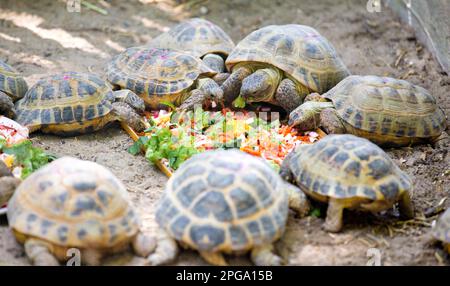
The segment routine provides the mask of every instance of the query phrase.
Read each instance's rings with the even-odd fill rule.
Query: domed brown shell
[[[13,68],[4,62],[0,60],[0,91],[5,93],[15,101],[23,97],[27,90],[28,89],[27,84],[23,77]]]
[[[279,238],[283,232],[286,224],[288,208],[287,192],[281,188],[283,182],[280,176],[267,164],[260,159],[240,151],[233,150],[205,152],[194,156],[185,162],[174,174],[169,181],[163,196],[157,207],[156,219],[160,226],[176,239],[197,250],[230,252],[248,250],[255,246],[270,243]]]
[[[25,179],[15,192],[8,205],[8,220],[11,227],[16,233],[30,237],[36,237],[59,246],[105,248],[113,247],[125,242],[137,234],[140,224],[124,186],[109,170],[95,163],[68,157],[59,159],[40,169]]]
[[[399,137],[424,138],[439,136],[445,128],[446,122],[444,112],[437,106],[435,98],[425,89],[405,81],[387,77],[369,76],[349,76],[323,96],[332,101],[340,117],[347,123],[357,129],[378,135],[376,141],[383,141],[383,135]]]
[[[328,40],[322,36],[313,28],[307,26],[292,24],[287,25],[273,25],[262,28],[252,32],[241,41],[237,45],[226,61],[226,66],[230,70],[237,64],[243,62],[257,62],[270,64],[282,70],[303,85],[314,91],[321,93],[325,92],[334,86],[349,74],[347,69],[337,54],[334,48]]]
[[[408,175],[401,171],[398,167],[383,150],[369,140],[351,135],[328,135],[316,143],[309,145],[300,145],[296,151],[296,156],[289,161],[289,166],[297,183],[306,192],[314,193],[320,196],[338,198],[366,198],[372,200],[383,200],[394,201],[404,192],[412,189],[412,182]]]
[[[78,123],[82,128],[83,122],[90,121],[105,116],[111,111],[114,98],[111,88],[107,82],[96,75],[87,73],[71,72],[65,72],[59,74],[48,76],[41,79],[33,86],[29,89],[23,98],[16,103],[17,121],[23,125],[31,128],[43,125],[66,124],[71,124]]]
[[[123,88],[130,89],[138,95],[152,108],[157,108],[161,102],[166,101],[176,104],[180,104],[180,95],[189,90],[199,76],[211,76],[217,74],[206,66],[200,59],[189,54],[172,50],[164,49],[141,47],[132,47],[115,57],[108,66],[107,71],[107,79],[113,84]]]
[[[230,37],[218,26],[207,20],[199,18],[191,18],[176,25],[166,32],[161,34],[150,41],[148,45],[149,47],[173,49],[188,52],[197,57],[202,57],[207,54],[210,53],[220,54],[226,57],[230,54],[234,47],[234,44]]]

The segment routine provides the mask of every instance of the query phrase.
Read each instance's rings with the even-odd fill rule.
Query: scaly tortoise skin
[[[369,76],[349,76],[332,89],[321,96],[314,94],[308,96],[307,101],[290,114],[289,124],[294,125],[303,130],[310,130],[322,126],[327,133],[348,133],[366,138],[381,146],[404,146],[429,140],[436,142],[447,137],[445,132],[446,122],[444,112],[437,106],[435,98],[425,89],[405,81],[387,77]]]
[[[226,60],[226,66],[233,73],[222,85],[225,97],[229,102],[239,94],[246,102],[257,102],[261,101],[268,102],[281,106],[289,112],[302,103],[305,96],[312,92],[325,92],[333,87],[350,73],[347,69],[328,40],[322,36],[313,28],[301,25],[291,24],[287,25],[272,25],[257,30],[251,33],[238,43],[236,47]]]
[[[450,209],[447,209],[439,218],[436,223],[432,229],[432,234],[433,238],[439,241],[443,244],[445,250],[450,254]]]
[[[28,177],[18,188],[9,202],[7,215],[10,226],[17,240],[24,245],[26,254],[34,265],[58,265],[60,261],[68,260],[67,249],[74,248],[80,250],[82,263],[90,265],[98,265],[105,255],[121,252],[127,249],[131,245],[136,253],[141,256],[147,256],[155,248],[155,240],[140,233],[140,221],[132,205],[125,187],[110,171],[98,164],[69,157],[63,157],[43,167]]]
[[[289,206],[302,216],[308,213],[309,205],[305,195],[296,187],[287,183],[261,159],[236,150],[221,150],[219,151],[210,151],[195,155],[188,160],[176,171],[167,184],[165,192],[157,207],[156,219],[161,228],[155,253],[149,256],[149,264],[156,265],[166,263],[175,258],[177,251],[176,240],[182,245],[199,251],[202,257],[211,264],[227,265],[221,253],[238,254],[250,251],[253,262],[258,265],[279,265],[282,259],[274,254],[272,243],[281,237],[284,232]]]
[[[13,68],[4,62],[0,60],[0,115],[5,115],[6,117],[13,118],[15,117],[14,104],[16,101],[23,97],[27,90],[28,89],[27,84],[23,77]]]
[[[107,78],[111,83],[119,88],[126,88],[131,90],[141,97],[145,102],[146,106],[151,109],[167,109],[166,103],[174,104],[182,109],[193,109],[196,104],[203,104],[209,100],[216,100],[221,101],[223,96],[223,92],[217,83],[213,81],[210,77],[216,74],[198,58],[186,53],[165,49],[141,47],[132,47],[115,57],[109,64],[107,68]]]
[[[302,191],[315,200],[328,203],[328,208],[326,220],[324,227],[327,231],[336,232],[341,230],[343,223],[343,208],[379,212],[390,208],[399,201],[400,213],[406,217],[411,218],[415,215],[408,191],[412,191],[412,183],[408,175],[401,171],[383,150],[368,140],[351,135],[328,135],[313,145],[300,145],[288,155],[282,165],[281,176],[289,181],[295,181]]]
[[[4,162],[0,160],[0,207],[4,206],[6,204],[13,194],[18,185],[20,184],[21,180],[17,178],[15,178],[9,169],[5,164]]]
[[[235,46],[231,38],[217,25],[207,20],[199,18],[191,18],[176,25],[166,32],[161,34],[149,42],[147,46],[157,48],[163,48],[188,52],[197,57],[202,58],[205,64],[217,73],[221,73],[225,71],[224,59],[229,55]]]
[[[142,112],[145,108],[144,102],[136,95],[127,89],[119,92],[113,92],[109,83],[93,74],[74,72],[66,72],[59,74],[53,75],[42,78],[35,85],[30,88],[23,98],[16,103],[17,121],[28,128],[30,133],[39,130],[45,133],[52,133],[64,136],[69,136],[96,131],[115,120],[124,121],[137,130],[145,130],[145,124],[135,110]]]

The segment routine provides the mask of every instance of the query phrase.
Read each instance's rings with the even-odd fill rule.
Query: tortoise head
[[[256,71],[252,74],[247,77],[242,81],[242,85],[240,91],[240,96],[247,102],[260,102],[264,101],[266,102],[271,101],[278,85],[281,79],[281,76],[278,71],[270,68],[260,69]]]

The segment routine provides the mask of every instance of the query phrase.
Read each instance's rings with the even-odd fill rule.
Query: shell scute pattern
[[[303,190],[319,194],[326,197],[345,198],[359,197],[374,200],[381,200],[394,201],[402,192],[412,189],[411,179],[399,169],[382,149],[365,139],[350,135],[330,135],[310,146],[300,146],[299,151],[291,164],[291,168],[297,182]]]
[[[206,20],[198,18],[193,18],[178,24],[166,32],[151,40],[151,42],[147,45],[151,47],[173,49],[190,52],[193,55],[197,57],[201,57],[209,53],[218,53],[225,56],[229,54],[234,47],[234,44],[230,37],[218,26]]]
[[[248,250],[257,244],[272,242],[280,236],[284,230],[288,210],[287,193],[282,189],[280,184],[284,184],[281,178],[271,170],[269,166],[259,159],[247,154],[237,151],[215,151],[199,154],[194,156],[182,165],[168,182],[166,191],[157,208],[156,217],[158,224],[178,240],[197,250],[230,252]]]
[[[443,112],[436,104],[436,99],[426,90],[420,87],[414,85],[406,81],[383,77],[369,76],[349,76],[328,92],[323,96],[333,102],[340,117],[348,124],[354,127],[374,134],[389,135],[399,137],[414,137],[423,138],[437,136],[445,129],[445,116]]]
[[[49,76],[41,79],[32,87],[28,91],[23,98],[16,103],[17,119],[21,124],[28,126],[34,126],[64,123],[66,124],[88,120],[104,116],[111,111],[112,107],[111,102],[113,95],[111,90],[107,83],[94,75],[74,72],[67,72],[65,73]]]
[[[27,84],[23,77],[13,68],[4,62],[0,60],[0,91],[5,93],[15,101],[23,97],[25,94],[28,88]]]
[[[109,248],[129,239],[138,232],[140,223],[136,214],[133,209],[125,187],[106,169],[93,163],[65,157],[58,160],[44,167],[27,178],[25,182],[19,186],[9,204],[8,211],[8,219],[11,226],[15,231],[30,237],[37,237],[59,246]]]
[[[251,33],[239,43],[227,59],[226,64],[230,71],[236,63],[252,61],[270,64],[282,70],[297,81],[311,90],[322,93],[330,89],[349,74],[348,70],[338,56],[332,45],[313,28],[306,26],[290,24],[281,26],[273,25],[262,28]]]
[[[176,97],[192,86],[197,78],[202,75],[213,75],[216,73],[210,69],[199,59],[190,55],[172,50],[155,48],[139,47],[132,47],[115,57],[109,64],[107,70],[107,79],[114,85],[129,89],[133,91],[151,105],[156,101],[155,97],[160,98],[167,96]]]

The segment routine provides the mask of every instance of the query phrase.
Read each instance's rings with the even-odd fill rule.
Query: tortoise
[[[304,97],[313,91],[322,93],[330,89],[347,76],[349,72],[329,41],[312,28],[307,26],[292,24],[287,25],[270,25],[252,32],[239,42],[226,61],[226,66],[232,73],[222,85],[226,101],[231,102],[238,95],[238,99],[248,102],[268,102],[283,107],[286,111],[290,112],[303,102]]]
[[[161,34],[149,42],[147,46],[151,47],[172,49],[175,50],[186,51],[197,57],[201,58],[207,66],[219,74],[225,71],[224,59],[229,55],[235,46],[231,38],[217,25],[207,20],[199,18],[190,18],[176,25],[166,32]]]
[[[399,169],[399,168],[381,148],[366,139],[347,134],[345,135],[328,135],[316,143],[300,145],[284,159],[280,173],[283,178],[289,181],[293,181],[308,195],[315,200],[328,203],[328,207],[324,229],[330,232],[339,232],[343,225],[343,209],[355,209],[373,212],[373,213],[389,209],[398,201],[401,215],[410,218],[414,218],[414,208],[411,202],[409,193],[412,189],[412,182],[408,175]]]
[[[280,265],[282,259],[273,253],[273,242],[280,238],[285,228],[289,207],[296,211],[301,217],[309,212],[309,203],[304,194],[296,187],[283,181],[279,175],[263,160],[238,150],[215,150],[202,153],[193,156],[182,164],[168,181],[164,194],[156,208],[156,220],[160,226],[156,251],[148,257],[149,264],[154,265],[164,264],[175,258],[177,251],[176,240],[183,246],[198,250],[201,256],[208,262],[215,265],[227,265],[222,253],[233,254],[242,254],[250,250],[252,261],[258,265]]]
[[[18,186],[20,184],[21,180],[17,178],[15,178],[9,169],[5,164],[4,162],[0,160],[0,207],[4,206],[8,201],[11,197],[15,190]]]
[[[147,107],[151,109],[166,109],[168,103],[176,105],[183,109],[191,109],[198,104],[202,104],[211,100],[221,101],[223,96],[223,92],[219,85],[209,77],[217,74],[207,66],[198,58],[186,53],[174,50],[143,47],[131,47],[115,57],[108,65],[107,70],[107,79],[117,88],[126,88],[131,90],[141,97],[145,102]]]
[[[433,227],[431,232],[433,240],[436,240],[441,241],[446,251],[450,254],[450,209],[447,209],[440,217],[437,221],[435,225]]]
[[[129,90],[112,91],[110,84],[96,75],[88,73],[72,72],[65,72],[42,78],[28,90],[24,97],[16,103],[17,121],[28,128],[30,133],[39,130],[45,133],[50,133],[67,136],[91,132],[101,129],[107,124],[115,120],[124,121],[137,131],[142,131],[147,127],[136,111],[143,111],[145,107],[143,100]]]
[[[289,115],[289,125],[296,125],[301,130],[312,130],[321,125],[327,133],[348,133],[366,138],[381,146],[404,146],[429,140],[443,143],[448,136],[445,132],[446,121],[444,113],[436,104],[436,100],[428,91],[423,88],[405,81],[387,77],[353,75],[346,78],[328,92],[320,96],[316,93],[307,96],[305,103],[301,105]]]
[[[72,248],[80,250],[81,262],[88,265],[99,265],[103,257],[126,250],[130,245],[136,254],[143,257],[148,256],[155,246],[156,240],[140,232],[140,220],[129,198],[125,186],[106,168],[93,162],[85,161],[70,157],[64,157],[54,161],[38,170],[25,179],[16,191],[9,202],[7,216],[12,231],[18,242],[24,245],[26,255],[34,265],[57,265],[67,259],[67,251]]]
[[[0,60],[0,115],[5,115],[6,117],[13,118],[15,117],[14,104],[17,100],[23,97],[28,88],[26,82],[22,76],[13,68],[4,62]]]

